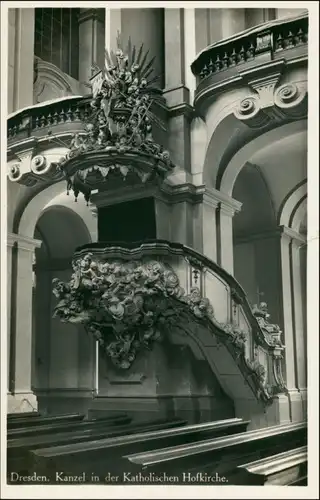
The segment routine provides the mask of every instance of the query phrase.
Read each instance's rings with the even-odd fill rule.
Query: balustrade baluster
[[[255,54],[255,48],[252,42],[251,43],[248,49],[247,54],[247,58],[249,59],[253,59]]]
[[[88,120],[89,114],[88,107],[86,106],[84,110],[84,121],[86,122]]]
[[[215,60],[215,65],[216,71],[220,71],[222,63],[220,59],[219,53],[218,55],[217,53],[216,62]]]
[[[77,107],[74,113],[75,120],[80,120],[80,111],[78,107]]]
[[[235,49],[234,47],[231,55],[232,66],[235,66],[237,63],[237,55]]]
[[[59,116],[57,112],[57,110],[53,115],[53,125],[54,125],[58,124],[58,120]]]
[[[40,119],[40,124],[41,128],[44,128],[46,123],[46,118],[43,114],[42,117]]]
[[[227,52],[225,52],[223,59],[223,68],[226,69],[228,68],[229,58],[227,54]]]
[[[40,127],[39,122],[39,118],[40,117],[36,116],[35,121],[35,129],[38,129]]]
[[[212,60],[211,58],[208,66],[209,74],[213,73],[214,71],[214,65]]]
[[[281,34],[279,34],[276,41],[276,50],[283,50],[284,48],[284,40]]]
[[[240,51],[239,53],[240,61],[238,62],[242,63],[245,62],[245,50],[243,46],[242,46]]]
[[[289,31],[287,39],[288,43],[287,48],[292,48],[294,46],[293,39],[294,39],[293,35],[291,31]]]
[[[69,108],[66,114],[67,120],[65,121],[70,122],[72,121],[72,112],[70,108]]]
[[[59,114],[59,123],[64,123],[65,121],[65,113],[63,109],[62,109],[60,113]]]
[[[297,44],[303,44],[304,42],[304,34],[301,28],[300,28],[297,34]]]

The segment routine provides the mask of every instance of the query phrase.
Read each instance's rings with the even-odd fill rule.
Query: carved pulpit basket
[[[148,59],[148,51],[144,53],[142,44],[138,51],[129,41],[124,52],[120,36],[117,37],[118,48],[115,53],[105,50],[105,65],[103,69],[94,64],[90,81],[92,91],[89,106],[87,100],[82,105],[86,107],[85,120],[85,132],[74,134],[70,146],[70,151],[59,163],[59,167],[67,179],[68,191],[73,190],[76,199],[81,192],[88,202],[92,189],[105,189],[104,183],[111,174],[118,174],[122,180],[128,180],[132,173],[143,182],[156,178],[162,179],[174,168],[168,151],[154,140],[153,126],[165,130],[165,126],[154,111],[155,105],[163,103],[162,91],[155,85],[160,76],[152,76],[154,58]]]

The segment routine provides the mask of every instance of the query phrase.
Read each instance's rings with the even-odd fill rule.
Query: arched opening
[[[69,399],[63,396],[67,390],[80,392],[83,388],[90,392],[92,388],[93,354],[93,343],[81,327],[70,324],[66,324],[52,318],[53,310],[56,304],[56,300],[52,293],[52,282],[53,278],[68,280],[72,273],[71,262],[72,256],[76,247],[91,242],[91,237],[88,229],[80,216],[68,207],[53,204],[45,209],[40,216],[35,227],[34,237],[43,241],[42,246],[37,250],[34,268],[35,278],[33,297],[33,367],[32,386],[38,400],[38,407],[40,411],[54,413],[72,410],[72,399],[68,409],[66,403]]]
[[[242,203],[242,210],[233,218],[234,265],[234,274],[236,278],[246,291],[249,301],[253,305],[262,301],[267,301],[273,321],[280,323],[281,317],[279,251],[276,216],[272,198],[265,180],[258,166],[247,162],[237,177],[232,194],[234,198]]]

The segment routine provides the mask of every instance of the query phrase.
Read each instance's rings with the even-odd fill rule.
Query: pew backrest
[[[28,417],[24,418],[22,417],[15,419],[13,418],[8,421],[8,429],[10,430],[18,428],[22,428],[29,427],[45,425],[50,425],[55,423],[74,422],[82,421],[84,418],[84,414],[60,414],[62,415],[46,416],[40,416]]]
[[[306,476],[307,462],[307,446],[303,446],[295,449],[290,450],[255,461],[240,465],[237,468],[246,484],[250,483],[253,484],[267,484],[287,485],[292,482],[295,482]]]
[[[180,436],[184,439],[190,435],[194,436],[204,434],[207,432],[228,432],[234,427],[236,428],[240,426],[244,428],[248,425],[249,421],[243,421],[241,417],[213,422],[208,422],[201,424],[188,425],[170,429],[138,433],[133,435],[129,434],[125,436],[102,440],[92,441],[84,444],[80,443],[39,450],[35,451],[34,454],[44,457],[65,456],[70,455],[74,458],[79,454],[85,453],[90,454],[100,450],[104,453],[111,449],[115,449],[124,448],[129,445],[136,445],[140,443],[145,443],[155,441],[164,443],[171,438],[175,438]]]
[[[108,418],[104,419],[100,418],[96,420],[66,421],[62,421],[51,424],[47,423],[43,425],[35,426],[21,427],[13,429],[9,429],[7,433],[8,440],[15,437],[25,437],[40,434],[47,434],[62,431],[68,431],[102,427],[103,426],[112,426],[128,424],[131,422],[131,418],[127,416],[122,416],[120,417]]]
[[[209,454],[212,456],[221,450],[240,447],[246,444],[261,443],[266,440],[274,438],[278,439],[287,435],[293,436],[296,433],[303,438],[306,434],[307,427],[305,422],[300,423],[280,425],[251,431],[244,432],[225,437],[206,440],[199,443],[195,443],[164,448],[155,450],[145,453],[141,453],[124,456],[130,463],[143,469],[152,467],[156,467],[164,463],[173,467],[175,462],[182,461],[184,459],[189,460],[196,456]]]

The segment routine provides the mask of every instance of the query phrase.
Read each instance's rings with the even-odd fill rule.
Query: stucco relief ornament
[[[90,82],[92,90],[92,97],[90,103],[91,111],[86,120],[84,132],[75,134],[71,141],[69,153],[60,161],[60,167],[67,178],[68,192],[73,189],[76,199],[80,191],[84,194],[86,200],[90,200],[90,177],[101,174],[101,182],[106,180],[105,170],[114,172],[113,165],[122,175],[125,170],[124,180],[127,176],[128,162],[121,163],[119,157],[128,154],[142,155],[151,159],[151,171],[148,175],[140,176],[144,182],[153,174],[161,177],[174,168],[169,153],[153,139],[153,128],[155,124],[164,130],[164,126],[153,110],[153,105],[163,100],[161,90],[154,86],[159,77],[152,77],[154,57],[148,61],[148,52],[143,53],[143,45],[138,51],[129,41],[125,52],[123,48],[120,36],[117,37],[118,48],[115,53],[105,50],[105,65],[103,69],[93,64]],[[93,174],[88,169],[85,177],[81,175],[83,168],[83,162],[75,173],[73,167],[68,167],[70,160],[74,162],[77,158],[89,154],[101,153]],[[119,159],[113,163],[111,158]]]
[[[256,318],[259,325],[264,335],[265,339],[270,346],[282,346],[281,337],[282,332],[280,329],[279,325],[269,323],[270,314],[268,312],[268,307],[266,302],[261,302],[258,306],[256,303],[253,307],[253,313]]]
[[[212,308],[207,299],[202,298],[198,289],[193,289],[189,295],[180,287],[178,277],[168,265],[155,261],[115,261],[107,262],[96,258],[91,252],[73,261],[73,273],[69,283],[64,283],[56,279],[53,282],[53,292],[58,300],[53,316],[65,322],[84,324],[89,332],[98,340],[101,347],[116,367],[128,370],[141,350],[151,349],[153,343],[162,339],[170,325],[177,322],[187,310],[198,318],[211,318]]]

